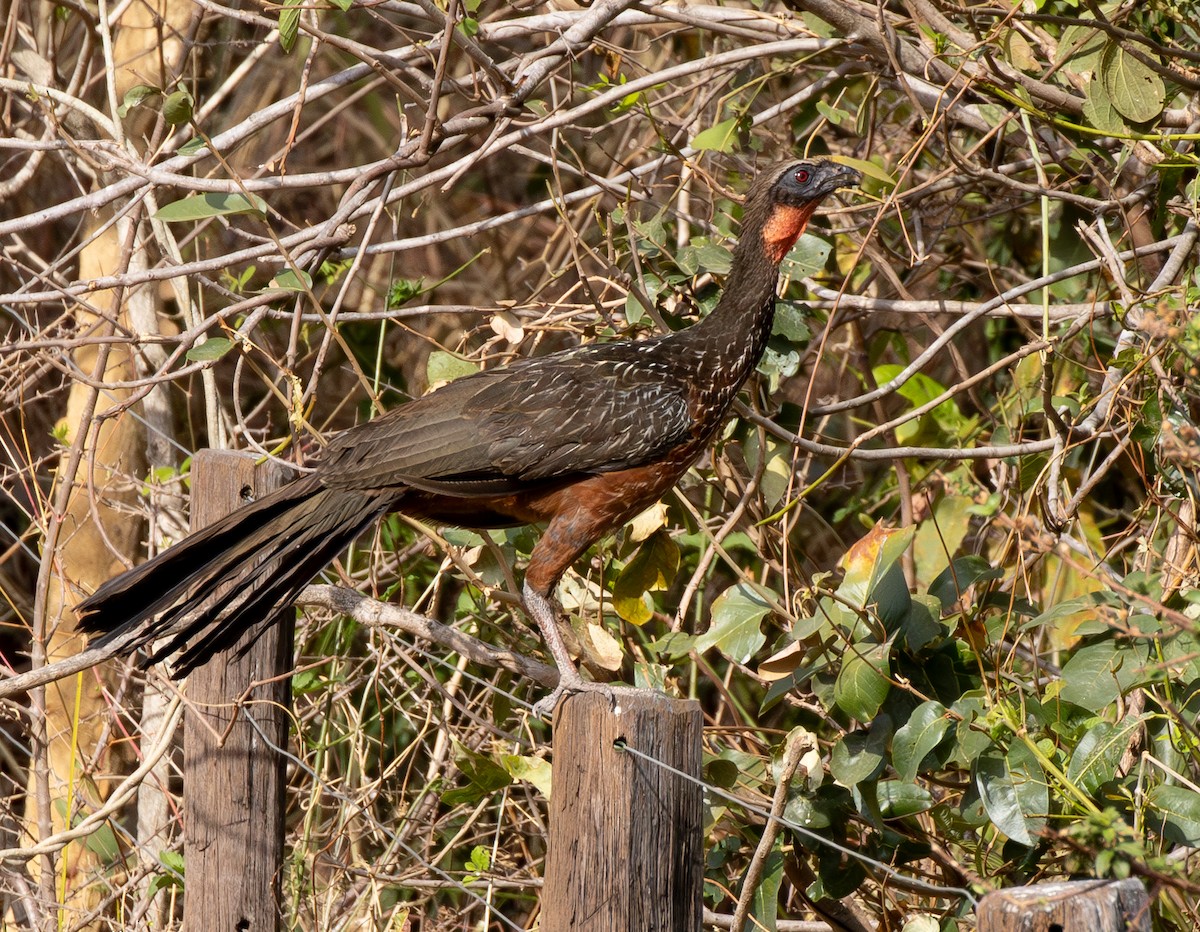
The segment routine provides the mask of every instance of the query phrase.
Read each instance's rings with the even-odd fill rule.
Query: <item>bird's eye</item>
[[[809,171],[802,169],[796,172],[795,177],[796,182],[800,184],[806,184],[809,179]]]

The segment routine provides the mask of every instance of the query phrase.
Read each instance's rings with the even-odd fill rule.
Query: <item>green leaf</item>
[[[291,690],[294,695],[301,696],[329,689],[330,684],[328,678],[320,672],[311,669],[297,672],[291,679]]]
[[[387,308],[392,309],[398,308],[426,290],[423,277],[415,279],[397,279],[392,281],[389,287],[387,302]]]
[[[882,772],[888,737],[888,729],[875,727],[873,722],[873,727],[866,731],[857,731],[848,733],[835,743],[830,758],[829,770],[836,782],[843,786],[850,788],[876,777]]]
[[[973,499],[965,495],[947,494],[939,500],[930,519],[922,522],[918,528],[914,542],[914,558],[918,580],[931,581],[955,556],[970,527],[970,518],[974,504]]]
[[[181,87],[167,96],[164,101],[162,111],[164,119],[172,126],[187,124],[192,118],[194,106],[194,100],[191,95],[186,89]]]
[[[1100,131],[1122,137],[1130,132],[1130,127],[1114,106],[1110,97],[1102,82],[1098,80],[1089,80],[1084,87],[1085,99],[1082,109],[1087,124]]]
[[[464,866],[469,873],[479,874],[489,870],[491,866],[491,858],[490,849],[481,845],[477,845],[472,848],[471,853]]]
[[[1094,712],[1101,711],[1130,689],[1149,681],[1150,675],[1147,666],[1149,648],[1144,642],[1118,641],[1111,638],[1078,647],[1063,667],[1061,675],[1063,683],[1060,698]]]
[[[947,632],[940,619],[941,613],[941,603],[936,598],[918,593],[911,595],[909,611],[900,628],[906,649],[915,654],[943,639]]]
[[[906,443],[919,443],[924,424],[929,423],[953,437],[965,436],[973,425],[970,419],[965,418],[954,399],[946,399],[916,420],[907,422],[897,429],[897,439]],[[932,378],[922,373],[915,373],[906,379],[896,390],[899,395],[911,403],[913,408],[918,408],[941,396],[945,390],[944,386]],[[890,382],[903,372],[904,367],[898,364],[884,364],[873,368],[873,375],[878,385]]]
[[[901,781],[905,783],[912,783],[920,769],[920,764],[941,742],[952,725],[946,709],[941,703],[931,700],[922,703],[914,709],[907,722],[897,731],[893,741],[893,764]]]
[[[975,761],[975,782],[987,814],[997,829],[1014,841],[1030,847],[1035,844],[1035,834],[1043,828],[1049,805],[1049,793],[1044,773],[1038,761],[1024,744],[1015,743],[1006,754],[997,748],[984,752]]]
[[[770,508],[774,508],[787,492],[792,480],[791,458],[792,450],[791,444],[785,444],[768,435],[763,438],[756,431],[747,438],[744,449],[747,465],[757,474],[765,456],[765,465],[761,468],[760,489],[763,498]]]
[[[290,52],[294,46],[298,36],[300,18],[304,4],[304,0],[284,0],[279,16],[279,43],[284,52]]]
[[[224,356],[234,345],[234,341],[221,337],[208,338],[204,343],[196,344],[187,351],[186,356],[188,360],[196,362],[217,360]]]
[[[813,234],[806,233],[800,237],[784,259],[780,267],[781,276],[787,279],[796,280],[810,277],[824,270],[833,246],[828,242]]]
[[[737,663],[746,663],[762,647],[766,640],[760,629],[760,621],[771,612],[770,607],[754,590],[744,583],[737,583],[718,596],[713,602],[710,628],[696,639],[696,650],[703,652],[714,646]]]
[[[129,111],[137,107],[150,98],[160,96],[162,92],[158,88],[143,84],[137,84],[124,93],[122,103],[118,108],[118,115],[123,119]]]
[[[840,108],[830,106],[819,99],[816,103],[816,108],[819,114],[832,124],[836,126],[841,126],[844,122],[848,122],[853,119],[852,114]]]
[[[804,792],[798,791],[794,787],[784,807],[783,816],[787,821],[813,831],[818,831],[832,825],[830,814],[831,807],[819,804],[816,798]]]
[[[1158,785],[1151,788],[1146,795],[1147,805],[1162,817],[1153,827],[1169,841],[1179,845],[1195,846],[1200,845],[1200,794],[1182,786]]]
[[[783,837],[777,837],[771,850],[763,862],[761,877],[752,897],[751,914],[756,922],[748,921],[745,928],[762,928],[768,930],[776,930],[778,922],[778,909],[779,893],[783,878],[784,862],[782,847]]]
[[[1120,760],[1130,747],[1133,735],[1142,726],[1143,718],[1139,716],[1124,720],[1116,725],[1101,721],[1087,730],[1076,746],[1066,771],[1067,779],[1090,795],[1094,795],[1100,786],[1113,778]]]
[[[800,362],[800,353],[793,349],[780,350],[768,344],[757,370],[767,378],[769,392],[773,393],[777,391],[782,380],[792,376],[798,371]]]
[[[680,270],[690,277],[702,272],[718,275],[727,275],[732,266],[732,253],[728,248],[702,238],[696,238],[692,243],[678,250],[676,254],[676,263]]]
[[[650,642],[647,646],[653,652],[657,659],[669,664],[684,658],[695,648],[696,637],[681,631],[675,631],[667,634]]]
[[[307,272],[302,270],[298,272],[292,269],[283,269],[271,280],[270,287],[295,292],[305,292],[311,289],[313,281],[311,275]]]
[[[929,595],[938,599],[943,607],[948,607],[957,603],[964,592],[977,582],[1002,578],[1004,574],[1002,569],[993,565],[981,557],[973,555],[956,558],[934,581],[929,588]]]
[[[644,597],[647,592],[665,590],[671,585],[678,571],[680,557],[679,548],[665,531],[659,530],[642,543],[635,555],[620,572],[613,587],[613,607],[621,618],[639,626],[644,624],[652,618],[653,614]]]
[[[739,117],[732,117],[716,124],[698,133],[691,141],[691,148],[700,151],[708,151],[731,152],[738,148]]]
[[[1155,119],[1162,113],[1165,96],[1165,86],[1160,76],[1152,69],[1129,53],[1118,43],[1111,41],[1106,46],[1101,58],[1100,76],[1113,106],[1121,115],[1135,123],[1144,123]]]
[[[772,336],[781,336],[793,343],[807,344],[813,335],[808,322],[812,312],[807,305],[784,301],[778,301],[776,308],[776,314],[773,322],[772,331]]]
[[[862,722],[872,721],[890,691],[890,642],[873,645],[861,642],[852,648],[847,649],[834,686],[834,700],[838,707],[852,718]]]
[[[441,801],[449,806],[464,804],[472,804],[511,784],[512,779],[507,771],[489,757],[474,751],[456,742],[454,748],[454,759],[458,769],[468,781],[468,786],[447,791],[441,794]]]
[[[718,787],[728,789],[736,785],[740,776],[740,768],[732,761],[720,758],[713,758],[704,764],[704,777],[706,781]]]
[[[266,215],[267,205],[264,200],[256,195],[247,196],[240,193],[210,193],[191,195],[165,205],[154,214],[155,219],[165,222],[181,222],[202,220],[220,216],[250,214],[262,217]]]
[[[151,879],[149,890],[152,895],[162,890],[172,888],[180,890],[184,890],[184,856],[179,852],[167,850],[159,851],[159,860],[166,871],[157,874]]]
[[[880,813],[885,819],[904,818],[927,811],[936,804],[929,791],[913,784],[900,781],[883,781],[876,786],[877,800]]]
[[[889,635],[898,631],[912,615],[913,601],[901,566],[894,562],[881,577],[872,590],[871,597],[875,605],[875,610]]]
[[[479,371],[476,364],[457,355],[441,350],[431,352],[427,361],[426,377],[429,387],[433,387]]]
[[[185,873],[185,862],[184,855],[180,852],[169,850],[164,850],[159,852],[159,861],[167,870],[175,873],[182,877]]]
[[[119,863],[121,856],[122,847],[110,823],[105,822],[86,836],[83,841],[84,846],[103,864],[108,865]],[[60,819],[66,822],[67,808],[67,801],[64,797],[54,800],[54,807]],[[71,821],[72,828],[86,817],[86,811],[80,811],[75,813]]]
[[[1119,607],[1120,601],[1115,594],[1105,591],[1097,591],[1056,603],[1045,611],[1022,625],[1022,630],[1044,627],[1056,627],[1072,616],[1087,613],[1092,616],[1096,615],[1095,609],[1099,606]],[[1103,623],[1103,630],[1108,630],[1107,624]]]
[[[1087,76],[1095,71],[1098,66],[1107,42],[1107,37],[1102,31],[1092,26],[1076,24],[1065,28],[1058,43],[1056,64],[1067,63],[1069,67],[1065,69],[1083,76]]]
[[[84,840],[84,844],[88,851],[95,855],[99,862],[106,865],[118,863],[121,858],[122,845],[118,840],[111,823],[105,822],[89,833]]]

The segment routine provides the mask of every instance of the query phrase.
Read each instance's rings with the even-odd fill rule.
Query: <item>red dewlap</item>
[[[805,229],[817,206],[816,201],[801,206],[779,205],[775,207],[764,228],[763,233],[765,251],[769,259],[775,263],[780,263]]]

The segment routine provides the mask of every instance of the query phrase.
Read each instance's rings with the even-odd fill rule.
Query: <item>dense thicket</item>
[[[561,589],[586,665],[596,674],[700,699],[706,715],[707,781],[751,803],[771,799],[784,746],[813,745],[788,791],[786,818],[814,834],[783,831],[770,853],[751,911],[762,928],[830,916],[847,928],[970,929],[970,903],[958,893],[1075,874],[1144,877],[1162,928],[1194,929],[1200,828],[1200,644],[1196,632],[1197,357],[1200,25],[1186,0],[991,4],[922,0],[592,4],[437,0],[226,6],[214,0],[166,0],[136,27],[138,5],[14,3],[0,47],[0,329],[0,491],[6,658],[69,651],[70,582],[87,587],[176,533],[191,451],[222,443],[303,461],[329,433],[465,372],[582,341],[645,336],[703,316],[721,291],[745,181],[763,163],[804,153],[836,155],[867,173],[862,191],[834,201],[790,257],[774,340],[735,422],[675,495],[582,561]],[[544,835],[548,729],[523,714],[534,684],[410,635],[311,607],[302,611],[292,752],[287,911],[294,928],[534,928]],[[160,676],[123,669],[35,699],[5,726],[10,921],[52,923],[52,898],[71,903],[63,928],[169,923],[182,880],[168,751],[160,832],[106,797],[109,776]],[[532,530],[477,534],[389,520],[329,571],[329,580],[414,609],[500,650],[541,651],[515,602]],[[712,795],[705,906],[728,917],[763,829],[758,815]],[[99,812],[94,831],[67,847],[67,826]],[[874,863],[848,859],[813,836],[843,842]]]

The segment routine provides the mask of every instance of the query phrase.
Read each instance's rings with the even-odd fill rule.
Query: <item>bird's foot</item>
[[[545,720],[550,720],[559,701],[570,695],[583,692],[591,692],[603,694],[609,699],[610,705],[616,705],[616,690],[609,684],[585,680],[575,671],[560,670],[559,683],[551,693],[534,704],[532,713],[535,717]]]

